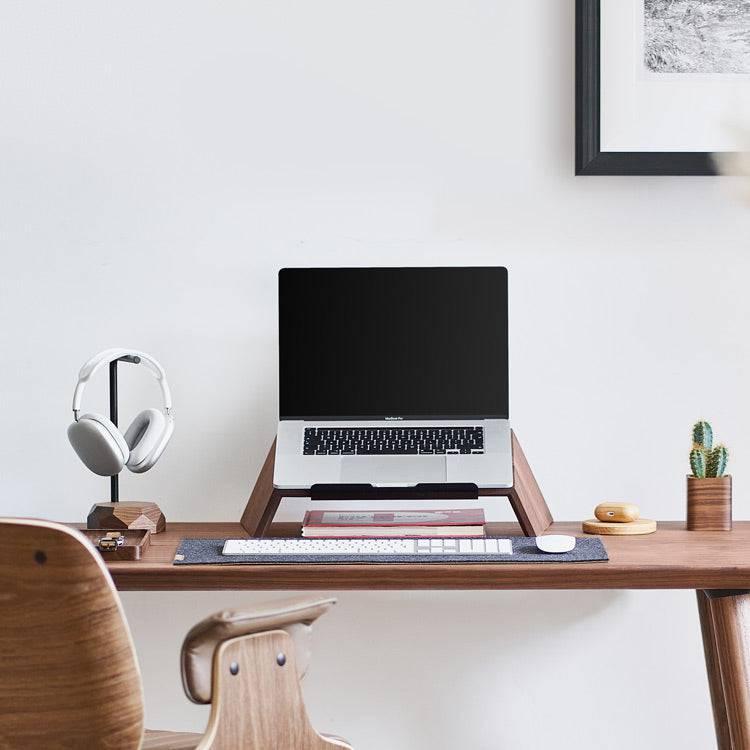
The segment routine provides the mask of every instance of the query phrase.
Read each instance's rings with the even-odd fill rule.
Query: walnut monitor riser
[[[477,489],[476,497],[491,496],[507,497],[525,536],[536,536],[546,531],[553,522],[553,518],[515,434],[511,431],[514,484],[510,487],[486,488]],[[309,497],[311,493],[310,489],[292,490],[280,490],[273,487],[273,478],[276,442],[274,441],[262,467],[240,521],[241,525],[251,537],[263,537],[267,534],[283,497]],[[351,497],[352,500],[366,499],[370,500],[377,499],[371,491],[366,498]],[[408,498],[409,490],[399,491],[402,500]]]

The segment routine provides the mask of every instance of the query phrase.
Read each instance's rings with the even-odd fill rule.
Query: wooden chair
[[[217,613],[195,626],[187,635],[182,650],[183,685],[191,701],[212,704],[206,733],[144,732],[142,685],[133,644],[116,589],[96,549],[79,533],[63,525],[37,520],[0,519],[0,748],[120,750],[326,750],[351,747],[343,740],[320,735],[310,726],[299,685],[304,655],[296,645],[309,636],[312,622],[336,601],[328,598],[275,602],[266,607]]]

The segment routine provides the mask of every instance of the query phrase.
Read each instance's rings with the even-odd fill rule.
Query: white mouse
[[[536,536],[536,545],[539,550],[546,553],[551,553],[558,554],[570,552],[574,549],[577,540],[574,536],[555,534],[540,536]]]

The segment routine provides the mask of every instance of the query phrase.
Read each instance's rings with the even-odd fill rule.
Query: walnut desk
[[[152,537],[152,543],[140,561],[109,561],[108,567],[119,590],[255,590],[462,589],[696,589],[719,750],[750,750],[750,522],[736,522],[732,532],[687,532],[684,522],[660,522],[657,533],[647,536],[603,537],[610,562],[583,563],[469,564],[327,565],[309,564],[172,566],[172,561],[179,542],[183,537],[247,537],[240,523],[168,523],[167,531]],[[299,536],[300,524],[274,523],[269,531],[271,536]],[[488,534],[507,536],[521,533],[516,523],[487,524]],[[580,523],[555,522],[548,532],[581,535]]]

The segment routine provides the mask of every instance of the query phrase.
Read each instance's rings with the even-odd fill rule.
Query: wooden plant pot
[[[687,476],[687,530],[718,531],[730,531],[732,527],[732,489],[731,474],[715,478],[698,478],[691,476]]]

